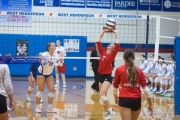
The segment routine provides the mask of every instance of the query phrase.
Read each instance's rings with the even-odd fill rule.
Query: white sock
[[[52,104],[48,104],[48,108],[52,107]]]
[[[56,84],[59,84],[59,80],[56,80]]]
[[[66,82],[63,82],[63,84],[66,84]]]
[[[112,108],[109,108],[108,111],[111,112],[112,112]]]

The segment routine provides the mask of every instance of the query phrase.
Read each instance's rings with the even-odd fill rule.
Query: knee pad
[[[160,80],[160,84],[164,85],[165,84],[165,80],[161,79]]]
[[[108,100],[106,96],[101,96],[101,99],[104,103],[104,101]]]
[[[160,79],[156,77],[154,81],[156,83],[160,82]]]
[[[49,92],[48,95],[48,97],[54,97],[54,92]]]
[[[61,73],[61,78],[65,78],[65,74],[63,73]]]
[[[168,80],[164,80],[164,84],[167,85],[168,85]]]
[[[28,91],[33,91],[33,88],[29,86]]]
[[[36,95],[37,97],[42,98],[43,93],[44,92],[38,91]]]

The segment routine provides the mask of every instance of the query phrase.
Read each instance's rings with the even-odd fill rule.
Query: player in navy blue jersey
[[[40,65],[40,59],[38,59],[38,61],[33,62],[30,67],[30,70],[28,78],[29,84],[29,86],[27,96],[27,101],[31,102],[31,97],[30,96],[34,88],[34,82],[36,82],[37,72],[38,74],[38,68]],[[41,56],[42,53],[39,53],[38,56]],[[38,87],[37,85],[37,89],[38,91]],[[43,102],[42,98],[41,101],[42,102]]]

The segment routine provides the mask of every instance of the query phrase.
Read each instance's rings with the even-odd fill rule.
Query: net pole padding
[[[158,60],[159,46],[160,36],[159,38],[160,34],[160,17],[156,17],[156,36],[155,45],[154,56],[155,60]]]

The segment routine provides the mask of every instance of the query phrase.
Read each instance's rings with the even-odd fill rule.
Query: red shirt
[[[135,99],[141,97],[141,92],[140,88],[141,86],[143,87],[147,86],[146,79],[144,74],[140,68],[138,67],[136,67],[137,71],[136,79],[137,83],[136,83],[135,87],[131,85],[128,81],[127,76],[128,76],[127,71],[127,67],[129,67],[125,64],[126,65],[123,65],[117,68],[115,72],[115,76],[113,84],[114,87],[117,88],[119,87],[119,91],[120,91],[119,97],[126,98],[130,98]]]
[[[110,74],[111,76],[112,72],[112,63],[114,60],[118,51],[119,51],[119,46],[121,45],[117,44],[115,45],[114,50],[110,53],[106,53],[106,51],[103,47],[101,43],[102,42],[96,42],[97,44],[98,49],[100,53],[100,57],[98,71],[99,74]]]

